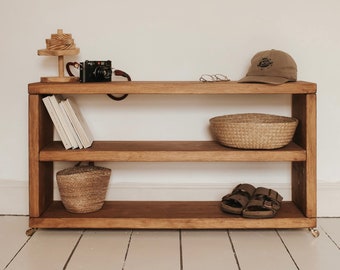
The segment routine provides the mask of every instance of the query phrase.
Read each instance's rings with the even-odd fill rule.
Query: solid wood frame
[[[37,228],[162,228],[171,229],[182,228],[191,229],[198,228],[202,229],[217,228],[221,229],[234,228],[311,228],[316,226],[316,84],[305,82],[289,83],[277,86],[261,84],[241,84],[234,82],[205,83],[197,82],[114,82],[85,84],[79,83],[33,83],[28,85],[29,95],[29,203],[30,227]],[[118,94],[266,94],[288,94],[292,96],[292,115],[300,120],[292,143],[282,149],[268,150],[241,150],[224,147],[212,141],[196,142],[129,142],[109,141],[105,142],[95,141],[89,149],[65,150],[60,142],[53,141],[53,125],[41,99],[48,94],[108,94]],[[292,177],[291,181],[292,201],[283,203],[279,212],[275,218],[256,220],[225,214],[219,208],[219,202],[124,202],[115,201],[105,202],[103,209],[95,213],[83,214],[72,214],[67,212],[60,201],[53,201],[53,161],[77,161],[81,160],[103,161],[115,162],[119,161],[150,162],[162,161],[169,162],[209,162],[213,161],[234,162],[288,161],[292,163]]]

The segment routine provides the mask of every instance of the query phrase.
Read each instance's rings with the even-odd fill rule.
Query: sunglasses
[[[212,75],[208,74],[204,74],[198,79],[202,82],[213,82],[226,81],[230,81],[230,80],[226,75],[220,74],[216,74]]]

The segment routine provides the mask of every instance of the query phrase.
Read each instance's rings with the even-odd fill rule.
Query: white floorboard
[[[311,233],[307,230],[280,230],[279,233],[295,261],[300,270],[332,270],[339,269],[340,255],[340,251],[334,244],[326,235],[323,230],[320,230],[320,236],[317,238],[311,237]]]
[[[289,254],[282,243],[275,230],[231,230],[230,233],[233,244],[236,252],[240,267],[243,270],[267,270],[271,269],[280,270],[290,270],[297,269]]]
[[[92,270],[96,269],[105,270],[121,270],[123,267],[131,233],[131,231],[120,230],[116,231],[108,230],[86,230],[84,233],[74,253],[67,266],[67,269],[72,270],[76,270],[80,269],[85,270]]]
[[[78,230],[38,230],[31,238],[15,258],[6,269],[13,270],[59,270],[63,269],[65,264],[67,261],[81,235],[82,231]],[[25,230],[21,233],[25,234]]]
[[[328,236],[340,250],[340,218],[325,218],[323,219],[319,219],[318,222],[320,227]]]
[[[0,269],[4,269],[7,265],[14,257],[24,245],[28,238],[25,234],[27,227],[28,221],[28,217],[20,216],[0,216]]]
[[[227,230],[222,230],[217,231],[211,230],[200,230],[196,231],[190,230],[181,232],[182,246],[183,269],[188,270],[206,270],[210,269],[217,270],[237,270],[238,268],[234,253],[230,241]]]
[[[269,269],[282,270],[337,270],[340,260],[340,218],[324,218],[318,219],[318,224],[320,235],[317,239],[306,229],[283,230],[119,230],[37,230],[33,236],[27,237],[25,232],[28,227],[28,217],[22,216],[0,216],[0,269],[5,270],[64,270],[90,269],[111,270],[220,270],[264,270]]]
[[[126,262],[123,270],[181,270],[180,255],[179,231],[157,231],[151,230],[149,231],[135,230],[132,235]]]

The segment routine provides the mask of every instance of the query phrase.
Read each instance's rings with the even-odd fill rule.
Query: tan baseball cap
[[[255,82],[273,84],[282,84],[291,81],[297,81],[297,66],[293,58],[288,54],[282,51],[273,49],[256,53],[251,60],[251,65],[245,77],[237,82]]]

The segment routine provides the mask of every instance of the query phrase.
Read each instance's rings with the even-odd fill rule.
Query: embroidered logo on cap
[[[262,69],[265,68],[270,67],[268,66],[272,66],[273,62],[270,58],[264,57],[266,58],[262,58],[260,62],[259,62],[257,66]]]

